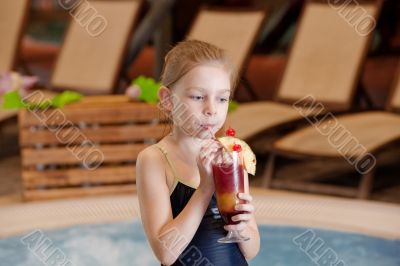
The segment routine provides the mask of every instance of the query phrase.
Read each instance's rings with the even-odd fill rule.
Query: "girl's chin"
[[[180,128],[180,131],[184,133],[184,134],[193,138],[204,139],[209,139],[214,138],[218,130],[214,130],[217,128],[207,128],[201,129],[199,130],[198,128],[191,130],[186,130],[182,128]]]
[[[215,135],[215,133],[211,131],[208,131],[204,130],[202,131],[197,132],[190,134],[186,134],[186,135],[196,139],[202,140],[207,139],[212,139]]]
[[[211,131],[203,130],[205,131],[201,131],[194,137],[196,137],[200,139],[209,139],[214,138],[215,134],[215,132]]]

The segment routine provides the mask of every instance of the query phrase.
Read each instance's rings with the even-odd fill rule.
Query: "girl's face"
[[[182,77],[176,84],[172,90],[172,101],[173,105],[172,116],[175,125],[187,135],[204,139],[213,136],[223,126],[227,114],[229,99],[231,91],[230,86],[230,77],[228,72],[221,66],[217,64],[204,64],[195,67]]]

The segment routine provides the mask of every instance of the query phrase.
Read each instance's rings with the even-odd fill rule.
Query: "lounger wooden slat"
[[[128,104],[131,100],[125,95],[114,95],[111,99],[106,95],[95,95],[97,96],[85,97],[79,101],[79,109],[83,106],[100,106],[105,107],[103,106],[109,105],[122,104],[120,105]],[[75,105],[73,103],[68,106],[71,108]]]
[[[92,171],[88,171],[85,169],[69,169],[41,171],[31,170],[24,171],[23,176],[23,184],[25,189],[33,189],[39,187],[50,187],[73,186],[95,183],[96,184],[108,184],[131,183],[135,181],[135,166],[129,165],[131,166],[120,166],[118,167],[106,166],[98,168]]]
[[[281,124],[283,119],[288,122],[297,120],[301,118],[303,114],[307,116],[314,114],[320,114],[321,110],[302,108],[302,111],[297,110],[275,102],[254,102],[256,103],[248,104],[240,105],[241,110],[237,112],[234,112],[228,116],[225,125],[234,127],[237,131],[235,136],[241,139],[249,139],[264,131],[267,128],[272,128]],[[236,129],[239,122],[240,124],[240,130]],[[256,123],[253,121],[263,121],[263,123]]]
[[[85,96],[81,102],[68,105],[60,109],[48,109],[45,113],[50,115],[54,113],[66,119],[41,119],[45,117],[41,110],[21,110],[19,115],[21,155],[22,159],[23,193],[26,200],[45,199],[48,192],[48,198],[68,196],[91,195],[98,193],[115,192],[117,187],[121,186],[120,192],[124,192],[126,187],[135,187],[135,164],[139,152],[165,135],[168,126],[166,118],[160,114],[157,106],[138,102],[130,101],[120,96]]]
[[[186,39],[195,39],[209,42],[225,50],[239,72],[243,67],[253,47],[265,17],[265,11],[261,10],[215,9],[211,9],[203,8],[198,14]]]
[[[104,163],[125,162],[136,160],[138,153],[148,145],[142,144],[117,144],[115,145],[103,145],[86,147],[84,146],[71,146],[67,149],[64,147],[60,148],[38,149],[29,148],[23,150],[22,156],[23,160],[23,166],[28,166],[40,164],[46,165],[53,164],[79,164],[82,160],[75,154],[89,152],[89,149],[95,149],[101,152],[105,156],[101,158]]]
[[[78,104],[76,109],[72,103],[68,109],[64,109],[61,113],[58,109],[50,109],[34,113],[30,112],[23,112],[20,114],[22,118],[20,126],[26,128],[37,125],[37,126],[41,126],[48,121],[52,121],[53,124],[58,123],[64,123],[68,121],[74,123],[82,122],[80,123],[103,124],[117,124],[127,122],[142,122],[152,120],[157,121],[160,117],[160,111],[156,105],[148,105],[140,103],[134,106],[130,104],[122,104],[118,102],[114,104],[104,104],[104,106],[97,106],[93,103],[87,105],[84,101],[81,108]]]
[[[51,79],[51,84],[54,89],[69,89],[73,88],[87,94],[110,94],[115,87],[126,47],[141,6],[141,1],[133,1],[120,0],[116,1],[84,1],[80,3],[78,7],[73,10],[73,17],[67,33]]]
[[[364,112],[341,117],[336,125],[332,124],[332,120],[322,122],[317,128],[311,127],[304,128],[289,134],[275,142],[274,147],[274,151],[285,153],[293,151],[295,148],[296,153],[319,156],[336,157],[344,155],[348,157],[359,157],[365,155],[369,152],[374,152],[383,146],[399,138],[400,136],[400,115],[383,112]],[[365,150],[358,146],[361,143]]]
[[[61,141],[65,142],[67,141],[72,144],[79,143],[84,138],[90,139],[92,142],[113,143],[130,142],[143,140],[160,139],[167,128],[164,124],[159,125],[156,124],[152,125],[134,125],[112,126],[102,126],[100,131],[98,128],[80,128],[76,126],[65,129],[56,130],[52,131],[48,130],[32,131],[29,129],[23,129],[21,133],[21,143],[26,146],[33,146],[38,144],[43,145],[57,144],[59,145]],[[79,133],[82,137],[77,137]]]

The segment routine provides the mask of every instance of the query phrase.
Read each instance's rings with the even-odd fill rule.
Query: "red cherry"
[[[242,151],[242,148],[240,144],[234,144],[232,148],[234,150],[232,151],[237,151],[238,152]]]
[[[226,130],[226,136],[230,136],[234,137],[236,133],[234,129],[230,127]]]

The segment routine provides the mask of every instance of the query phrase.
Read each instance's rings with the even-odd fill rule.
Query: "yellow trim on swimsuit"
[[[187,186],[197,189],[197,185],[193,184],[189,184],[191,183],[185,181],[179,177],[175,168],[171,162],[171,160],[169,159],[167,151],[162,147],[158,145],[155,145],[156,147],[160,149],[160,150],[164,155],[168,164],[170,167],[173,173],[174,177],[174,179],[172,187],[170,191],[170,195],[172,194],[174,190],[178,183],[179,182]]]

